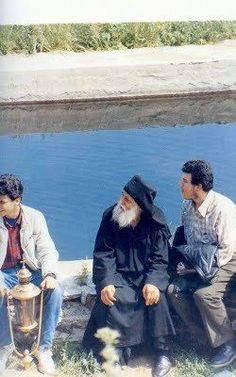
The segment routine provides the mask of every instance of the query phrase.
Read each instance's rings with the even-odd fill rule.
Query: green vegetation
[[[180,339],[180,344],[175,341],[172,345],[173,351],[176,362],[176,367],[170,372],[170,377],[210,377],[217,373],[215,369],[210,367],[204,359],[209,352],[210,351],[206,348],[194,345],[195,341],[193,338],[190,339],[189,335],[185,334],[185,336]],[[78,345],[71,343],[66,343],[59,345],[54,349],[54,353],[56,356],[56,362],[60,377],[105,377],[105,375],[101,372],[101,368],[91,354],[85,357],[85,354],[78,347]],[[231,371],[236,377],[236,361],[231,366],[225,369]],[[123,376],[128,377],[135,374],[127,372]],[[139,375],[141,377],[145,377],[145,371]]]
[[[94,358],[92,354],[86,355],[80,347],[76,343],[70,342],[64,343],[56,344],[53,352],[55,356],[55,360],[57,365],[57,369],[60,371],[59,375],[62,377],[66,376],[75,377],[88,377],[95,376],[101,372],[101,367]]]
[[[17,25],[9,26],[0,26],[0,54],[17,53],[30,53],[60,51],[70,51],[81,52],[91,50],[103,50],[128,49],[141,47],[174,46],[189,44],[200,44],[215,43],[222,40],[236,38],[236,21],[209,21],[205,22],[172,22],[108,24],[75,24],[45,25],[37,25],[21,26]]]

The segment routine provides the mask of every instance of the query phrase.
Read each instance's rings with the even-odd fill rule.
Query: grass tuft
[[[76,343],[70,342],[65,343],[59,343],[55,345],[54,350],[55,359],[59,373],[60,377],[68,376],[73,377],[89,377],[98,375],[101,371],[101,367],[91,353],[87,355]]]

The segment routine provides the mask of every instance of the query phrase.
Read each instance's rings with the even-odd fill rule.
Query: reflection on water
[[[169,223],[173,226],[178,224],[181,201],[178,185],[182,164],[189,159],[206,159],[210,161],[214,169],[216,181],[215,189],[236,201],[236,123],[225,125],[218,125],[214,124],[194,126],[165,127],[112,131],[73,132],[54,134],[37,134],[18,137],[0,137],[0,149],[1,173],[10,172],[21,177],[25,185],[25,192],[24,203],[39,209],[45,213],[51,233],[61,254],[61,259],[78,259],[92,256],[93,243],[103,210],[114,203],[119,197],[122,186],[135,174],[141,174],[154,185],[158,188],[158,196],[156,202],[165,210]]]

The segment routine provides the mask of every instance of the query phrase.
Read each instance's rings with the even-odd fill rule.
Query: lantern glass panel
[[[25,300],[21,300],[13,299],[15,310],[15,317],[16,325],[25,327],[32,326],[35,322],[35,298],[31,298],[33,299]]]

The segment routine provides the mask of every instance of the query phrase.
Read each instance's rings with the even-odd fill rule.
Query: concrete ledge
[[[95,302],[96,294],[94,286],[91,281],[92,263],[92,259],[86,260],[59,261],[59,281],[64,290],[64,300],[62,308],[62,317],[56,332],[55,337],[56,340],[81,342],[94,302]]]
[[[76,298],[81,298],[81,300],[84,304],[86,301],[86,295],[90,294],[95,295],[95,291],[94,286],[91,279],[92,269],[92,258],[87,260],[60,261],[59,262],[59,275],[58,279],[64,290],[64,300],[70,300]]]

